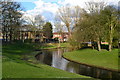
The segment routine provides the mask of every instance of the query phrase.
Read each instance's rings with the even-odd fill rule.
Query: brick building
[[[64,42],[68,41],[68,36],[69,36],[68,32],[66,32],[60,33],[57,32],[53,33],[53,39],[58,38],[58,40],[62,41],[60,42]]]

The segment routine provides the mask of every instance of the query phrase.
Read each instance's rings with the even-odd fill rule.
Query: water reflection
[[[67,67],[67,71],[74,73],[79,73],[79,64],[71,62],[68,62],[67,66],[65,67]]]
[[[52,53],[48,51],[43,51],[45,52],[41,52],[39,53],[35,56],[38,61],[40,61],[40,63],[43,63],[51,66],[52,62]]]
[[[72,62],[69,61],[63,58],[62,57],[62,53],[69,51],[68,49],[56,49],[54,50],[42,50],[42,52],[41,52],[35,56],[37,60],[41,62],[42,63],[49,65],[53,67],[67,71],[74,73],[75,73],[83,75],[90,76],[95,78],[99,78],[103,80],[109,79],[110,80],[118,80],[120,76],[120,73],[109,71],[101,69],[95,67],[91,67],[84,65]]]
[[[62,53],[60,49],[56,50],[58,51],[53,51],[52,54],[53,59],[52,60],[52,67],[59,68],[60,68],[61,64],[61,54],[59,53]],[[56,53],[57,53],[57,54],[56,55]]]
[[[69,62],[69,61],[63,58],[61,60],[61,65],[59,69],[66,70],[67,70],[67,67],[66,67]]]

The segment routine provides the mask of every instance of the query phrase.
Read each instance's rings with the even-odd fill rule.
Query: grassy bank
[[[119,61],[118,56],[118,49],[114,49],[110,52],[106,50],[99,51],[90,49],[80,49],[82,50],[78,50],[71,52],[67,52],[63,54],[64,57],[70,60],[80,63],[94,66],[105,68],[114,70],[118,70],[118,69],[120,66],[119,64],[118,66],[118,59]]]
[[[3,61],[2,65],[3,69],[1,70],[3,70],[2,75],[3,78],[87,78],[89,77],[82,76],[77,74],[71,73],[58,69],[42,64],[39,63],[39,64],[35,61],[33,52],[35,49],[35,45],[31,44],[25,44],[21,43],[17,44],[13,43],[15,44],[3,44],[3,48],[2,46],[3,52],[2,51],[3,56],[2,57]],[[32,61],[32,63],[30,63],[27,61]]]
[[[17,62],[13,60],[8,60],[7,62],[7,60],[3,62],[3,78],[86,78],[86,77],[71,73],[69,73],[65,71],[60,70],[52,67],[50,67],[46,65],[41,64],[37,64],[33,65],[35,64],[30,64],[21,62]]]
[[[40,48],[43,49],[49,49],[61,47],[61,48],[64,47],[69,47],[69,43],[60,43],[60,45],[59,47],[59,43],[46,43],[45,45]]]

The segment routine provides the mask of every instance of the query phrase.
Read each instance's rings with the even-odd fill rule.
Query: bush
[[[79,49],[81,47],[80,42],[78,42],[74,39],[69,39],[69,43],[73,49]]]
[[[13,42],[18,43],[23,43],[23,41],[21,40],[13,40]]]
[[[25,39],[24,42],[27,43],[31,43],[32,41],[32,39]]]
[[[101,44],[101,49],[107,49],[108,50],[109,49],[109,45]]]
[[[118,48],[118,39],[113,39],[113,48]]]

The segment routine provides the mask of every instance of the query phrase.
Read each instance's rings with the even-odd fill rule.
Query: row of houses
[[[22,40],[20,39],[24,40],[28,39],[32,39],[32,41],[39,40],[39,42],[42,42],[46,40],[47,39],[43,34],[41,31],[19,31],[16,33],[18,36],[17,40]],[[59,33],[55,32],[54,31],[52,39],[57,39],[62,42],[68,41],[68,32]],[[1,31],[0,34],[0,39],[3,39],[3,35]],[[8,39],[9,39],[9,38],[8,37]]]

